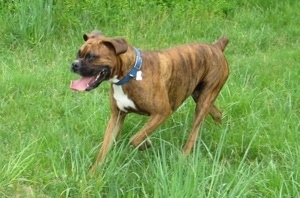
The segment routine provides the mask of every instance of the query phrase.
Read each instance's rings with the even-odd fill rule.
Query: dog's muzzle
[[[97,87],[105,80],[110,77],[110,71],[109,66],[103,65],[105,66],[97,66],[93,69],[84,67],[80,60],[76,60],[72,63],[71,67],[71,71],[80,75],[81,75],[81,78],[77,80],[71,81],[70,88],[77,91],[89,91],[96,88]]]

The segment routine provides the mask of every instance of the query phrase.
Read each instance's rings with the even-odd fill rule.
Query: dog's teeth
[[[96,77],[95,81],[97,81],[99,79],[100,75],[100,72]]]

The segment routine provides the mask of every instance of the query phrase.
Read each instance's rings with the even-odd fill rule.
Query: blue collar
[[[116,83],[113,84],[118,85],[123,85],[130,81],[132,78],[136,78],[137,76],[137,72],[140,71],[142,64],[142,59],[140,51],[136,48],[134,46],[134,48],[136,54],[136,58],[135,63],[134,65],[126,76],[122,79]]]

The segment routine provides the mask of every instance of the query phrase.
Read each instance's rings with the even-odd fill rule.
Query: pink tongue
[[[82,77],[78,80],[71,81],[70,88],[77,91],[85,91],[89,82],[91,81],[93,77]]]

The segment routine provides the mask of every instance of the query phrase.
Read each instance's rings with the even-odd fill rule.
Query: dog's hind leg
[[[212,104],[210,110],[209,109],[209,114],[212,116],[213,120],[217,123],[221,123],[222,121],[222,111],[214,104]],[[199,96],[201,92],[201,88],[203,87],[199,86],[199,88],[197,85],[197,87],[193,93],[192,96],[193,100],[197,103]]]
[[[222,111],[214,104],[213,104],[210,109],[209,113],[212,117],[215,122],[217,123],[221,123],[222,121]]]
[[[201,123],[208,113],[213,113],[211,114],[217,118],[218,118],[220,110],[214,106],[214,102],[222,86],[222,82],[213,82],[211,83],[206,85],[202,87],[201,94],[198,94],[198,96],[196,104],[194,120],[192,129],[189,135],[186,143],[183,149],[183,151],[185,155],[189,155],[197,140],[199,135],[199,130],[201,126]]]
[[[106,156],[110,149],[113,143],[118,136],[120,132],[125,119],[125,116],[128,114],[121,112],[114,112],[116,113],[112,113],[109,121],[104,135],[104,139],[100,150],[99,151],[97,158],[94,164],[90,170],[90,172],[94,172],[96,168],[99,163],[104,161]]]

